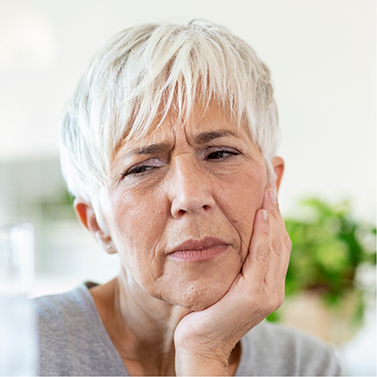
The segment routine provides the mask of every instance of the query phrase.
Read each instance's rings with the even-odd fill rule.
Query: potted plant
[[[269,321],[279,321],[312,332],[328,341],[339,344],[349,339],[361,324],[364,310],[366,289],[359,281],[358,274],[361,268],[367,268],[376,264],[376,251],[375,247],[376,227],[360,222],[352,216],[349,202],[345,201],[337,204],[330,204],[320,199],[313,198],[301,201],[301,217],[285,219],[286,227],[293,244],[288,272],[286,279],[286,303],[279,310],[268,317]]]

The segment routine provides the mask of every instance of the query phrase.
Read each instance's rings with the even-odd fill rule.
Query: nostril
[[[171,191],[173,197],[171,199],[171,212],[173,216],[178,218],[183,217],[188,213],[193,214],[199,213],[206,214],[210,214],[215,206],[214,199],[210,191],[207,187],[203,187],[199,182],[195,182],[195,186],[192,181],[188,182],[180,182],[180,185],[173,185],[173,191]]]
[[[178,211],[178,216],[181,216],[185,214],[187,212],[185,210],[181,209]]]
[[[192,206],[193,207],[185,206],[188,208],[183,207],[179,208],[179,207],[172,211],[174,215],[174,217],[179,218],[180,218],[187,214],[188,213],[196,213],[196,212],[201,210],[205,212],[205,213],[209,213],[211,210],[212,206],[210,205],[205,205],[201,206]]]

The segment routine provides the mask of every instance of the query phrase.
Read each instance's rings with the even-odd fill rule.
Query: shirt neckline
[[[93,298],[89,291],[89,289],[98,285],[99,284],[88,281],[88,282],[83,283],[76,288],[80,290],[90,309],[92,316],[94,327],[99,331],[96,331],[96,335],[99,340],[103,345],[106,350],[108,356],[111,360],[111,356],[115,356],[118,360],[120,368],[123,368],[126,376],[130,376],[129,375],[128,371],[119,353],[115,347],[101,319]],[[240,340],[241,350],[241,354],[238,366],[237,367],[234,376],[243,376],[248,374],[248,369],[247,355],[250,355],[250,343],[247,338],[246,335]]]

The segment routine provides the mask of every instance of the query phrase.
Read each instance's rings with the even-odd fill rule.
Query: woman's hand
[[[190,313],[181,320],[175,331],[174,337],[176,352],[176,375],[227,375],[228,361],[231,351],[246,333],[283,304],[285,288],[285,278],[288,266],[291,247],[291,243],[278,207],[275,184],[271,184],[266,188],[262,208],[256,212],[252,236],[247,257],[239,274],[228,291],[218,302],[204,310]]]

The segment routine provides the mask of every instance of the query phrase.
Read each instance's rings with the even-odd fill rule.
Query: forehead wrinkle
[[[163,124],[156,125],[154,130],[150,131],[149,136],[155,135],[161,131],[161,127],[167,126],[173,136],[173,145],[166,142],[162,142],[152,143],[148,145],[141,145],[129,150],[125,153],[123,158],[128,158],[135,155],[140,155],[157,154],[171,150],[175,146],[177,134],[178,134],[180,129],[183,129],[185,137],[189,144],[192,144],[189,142],[190,124],[199,122],[199,125],[205,117],[206,113],[202,114],[199,117],[195,112],[190,115],[200,119],[190,119],[189,122],[185,122],[174,116],[168,116],[163,122]],[[220,129],[218,130],[210,130],[206,132],[202,132],[196,135],[193,135],[194,144],[198,145],[207,143],[211,141],[219,138],[231,136],[239,139],[243,138],[236,132],[234,132],[228,129]],[[162,138],[166,137],[166,130],[162,132]],[[209,123],[207,118],[204,122],[210,124],[214,122],[212,119]],[[127,140],[124,145],[128,144],[132,140]]]
[[[169,118],[164,121],[164,124],[168,126],[170,125],[173,136],[172,142],[169,141],[170,137],[169,132],[167,133],[163,131],[161,132],[161,127],[154,126],[156,127],[149,131],[147,135],[141,138],[136,137],[129,139],[124,140],[120,149],[116,154],[118,154],[124,159],[137,155],[147,155],[156,154],[164,152],[169,151],[174,148],[175,142],[175,130],[172,124],[172,120]],[[128,148],[132,147],[132,143],[138,145],[133,148],[129,149]],[[164,140],[160,142],[157,140]],[[150,144],[147,142],[150,141]],[[143,146],[143,142],[145,143]]]

